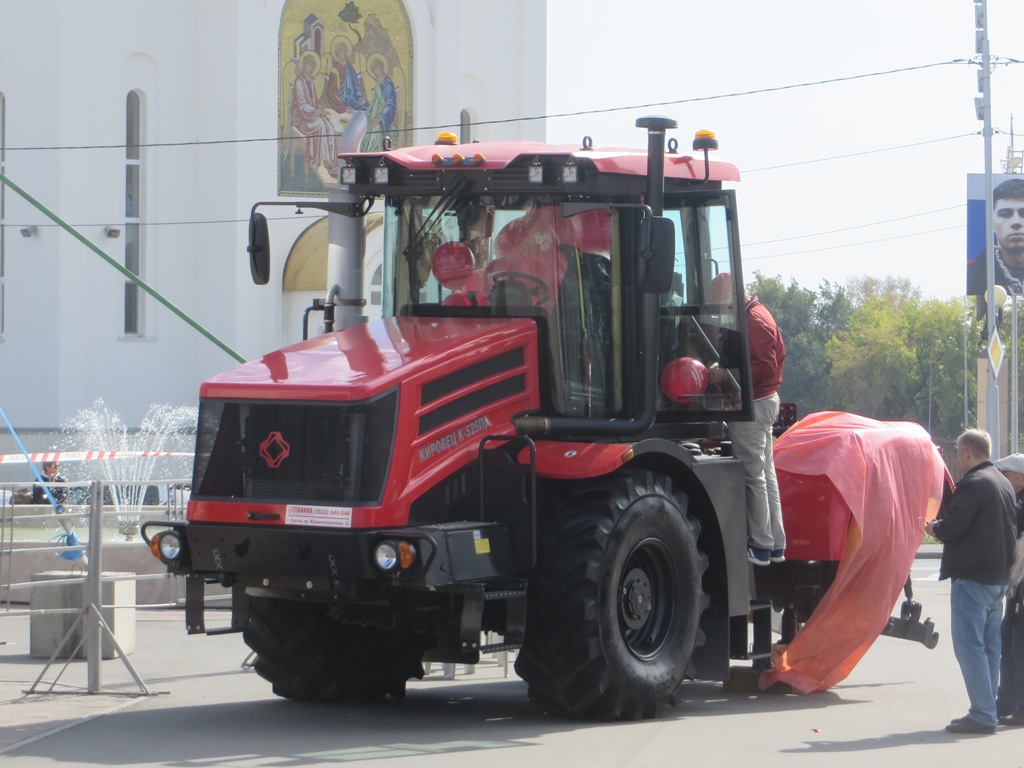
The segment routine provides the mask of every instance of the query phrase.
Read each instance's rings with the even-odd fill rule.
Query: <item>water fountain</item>
[[[138,429],[131,429],[99,397],[91,406],[77,413],[62,426],[61,451],[96,451],[113,452],[113,457],[88,461],[69,467],[65,474],[68,480],[100,480],[105,483],[105,502],[113,505],[118,521],[118,533],[130,542],[138,533],[142,505],[148,501],[147,493],[154,482],[185,478],[191,475],[191,452],[194,448],[197,407],[151,404]]]

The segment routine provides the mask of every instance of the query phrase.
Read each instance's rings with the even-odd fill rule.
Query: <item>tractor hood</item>
[[[495,351],[535,346],[536,326],[530,319],[430,318],[405,316],[375,321],[326,334],[265,355],[210,378],[201,385],[200,398],[362,401],[399,384],[417,380],[436,380],[440,369],[458,370],[494,357]]]

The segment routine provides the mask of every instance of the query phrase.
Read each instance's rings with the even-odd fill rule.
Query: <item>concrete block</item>
[[[101,613],[121,648],[127,654],[134,653],[136,633],[135,620],[136,589],[135,574],[131,572],[104,572],[101,587],[102,604]],[[31,588],[30,607],[32,611],[47,609],[82,609],[85,605],[85,583],[45,585],[46,581],[69,579],[73,575],[65,571],[48,571],[32,574],[32,582],[40,582]],[[30,618],[30,656],[50,658],[72,628],[79,614],[33,614]],[[83,619],[62,648],[61,657],[66,659],[82,640],[86,618]],[[102,633],[102,659],[117,658],[115,647],[106,633]],[[85,658],[85,643],[83,642],[74,658]]]

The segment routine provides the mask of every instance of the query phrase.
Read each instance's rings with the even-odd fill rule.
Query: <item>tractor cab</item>
[[[734,166],[678,155],[673,141],[664,162],[664,196],[648,191],[648,155],[631,150],[596,150],[585,140],[581,147],[523,146],[522,142],[440,146],[341,156],[342,182],[365,210],[370,199],[384,204],[383,316],[528,318],[536,323],[539,342],[540,416],[554,420],[544,437],[657,434],[672,438],[714,436],[723,420],[748,417],[750,392],[735,193],[721,190],[722,180],[736,178]],[[710,384],[714,367],[727,371],[719,384]]]

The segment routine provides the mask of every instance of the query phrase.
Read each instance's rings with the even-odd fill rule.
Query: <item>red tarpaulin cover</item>
[[[837,576],[816,609],[770,671],[761,674],[759,685],[763,689],[781,681],[804,693],[827,689],[844,680],[886,626],[891,611],[902,590],[923,535],[923,524],[937,515],[944,485],[949,477],[940,454],[923,428],[911,422],[882,422],[847,413],[823,412],[809,415],[785,432],[775,443],[774,454],[787,536],[786,558],[791,560],[840,559]]]

